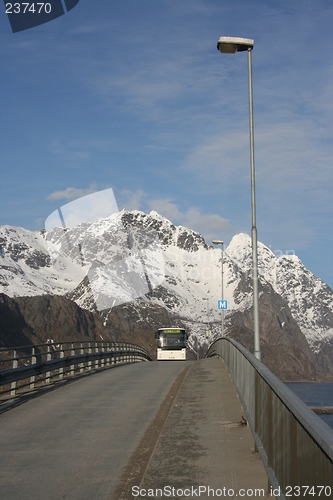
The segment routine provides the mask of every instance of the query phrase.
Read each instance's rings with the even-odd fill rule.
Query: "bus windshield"
[[[157,343],[158,347],[162,348],[166,348],[181,349],[186,347],[186,336],[185,331],[181,331],[176,333],[167,333],[163,331],[159,331],[158,334]]]

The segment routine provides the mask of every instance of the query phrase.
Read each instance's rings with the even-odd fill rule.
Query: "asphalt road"
[[[189,363],[177,361],[173,362],[161,362],[139,363],[108,370],[80,379],[41,396],[30,400],[0,415],[0,500],[21,500],[96,499],[100,500],[113,498],[112,492],[119,480],[123,469],[142,438],[148,426],[153,420],[175,379]]]

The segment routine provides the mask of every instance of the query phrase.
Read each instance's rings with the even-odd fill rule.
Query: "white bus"
[[[157,360],[186,360],[186,347],[187,335],[184,328],[161,328],[156,332],[155,337],[157,340]]]

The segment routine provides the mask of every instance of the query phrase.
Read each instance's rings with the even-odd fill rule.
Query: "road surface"
[[[118,482],[124,468],[156,414],[174,381],[189,363],[187,362],[162,362],[138,363],[103,371],[74,381],[7,411],[0,415],[0,500],[21,500],[96,499],[100,500],[113,498],[112,492]]]

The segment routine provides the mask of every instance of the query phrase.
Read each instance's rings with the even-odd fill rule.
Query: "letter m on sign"
[[[218,303],[218,309],[225,310],[227,310],[227,300],[219,300]]]
[[[65,14],[65,10],[69,11],[75,7],[79,2],[79,0],[48,0],[48,2],[38,2],[16,1],[10,3],[4,0],[5,9],[8,16],[13,33],[14,33],[29,29],[51,21]]]

